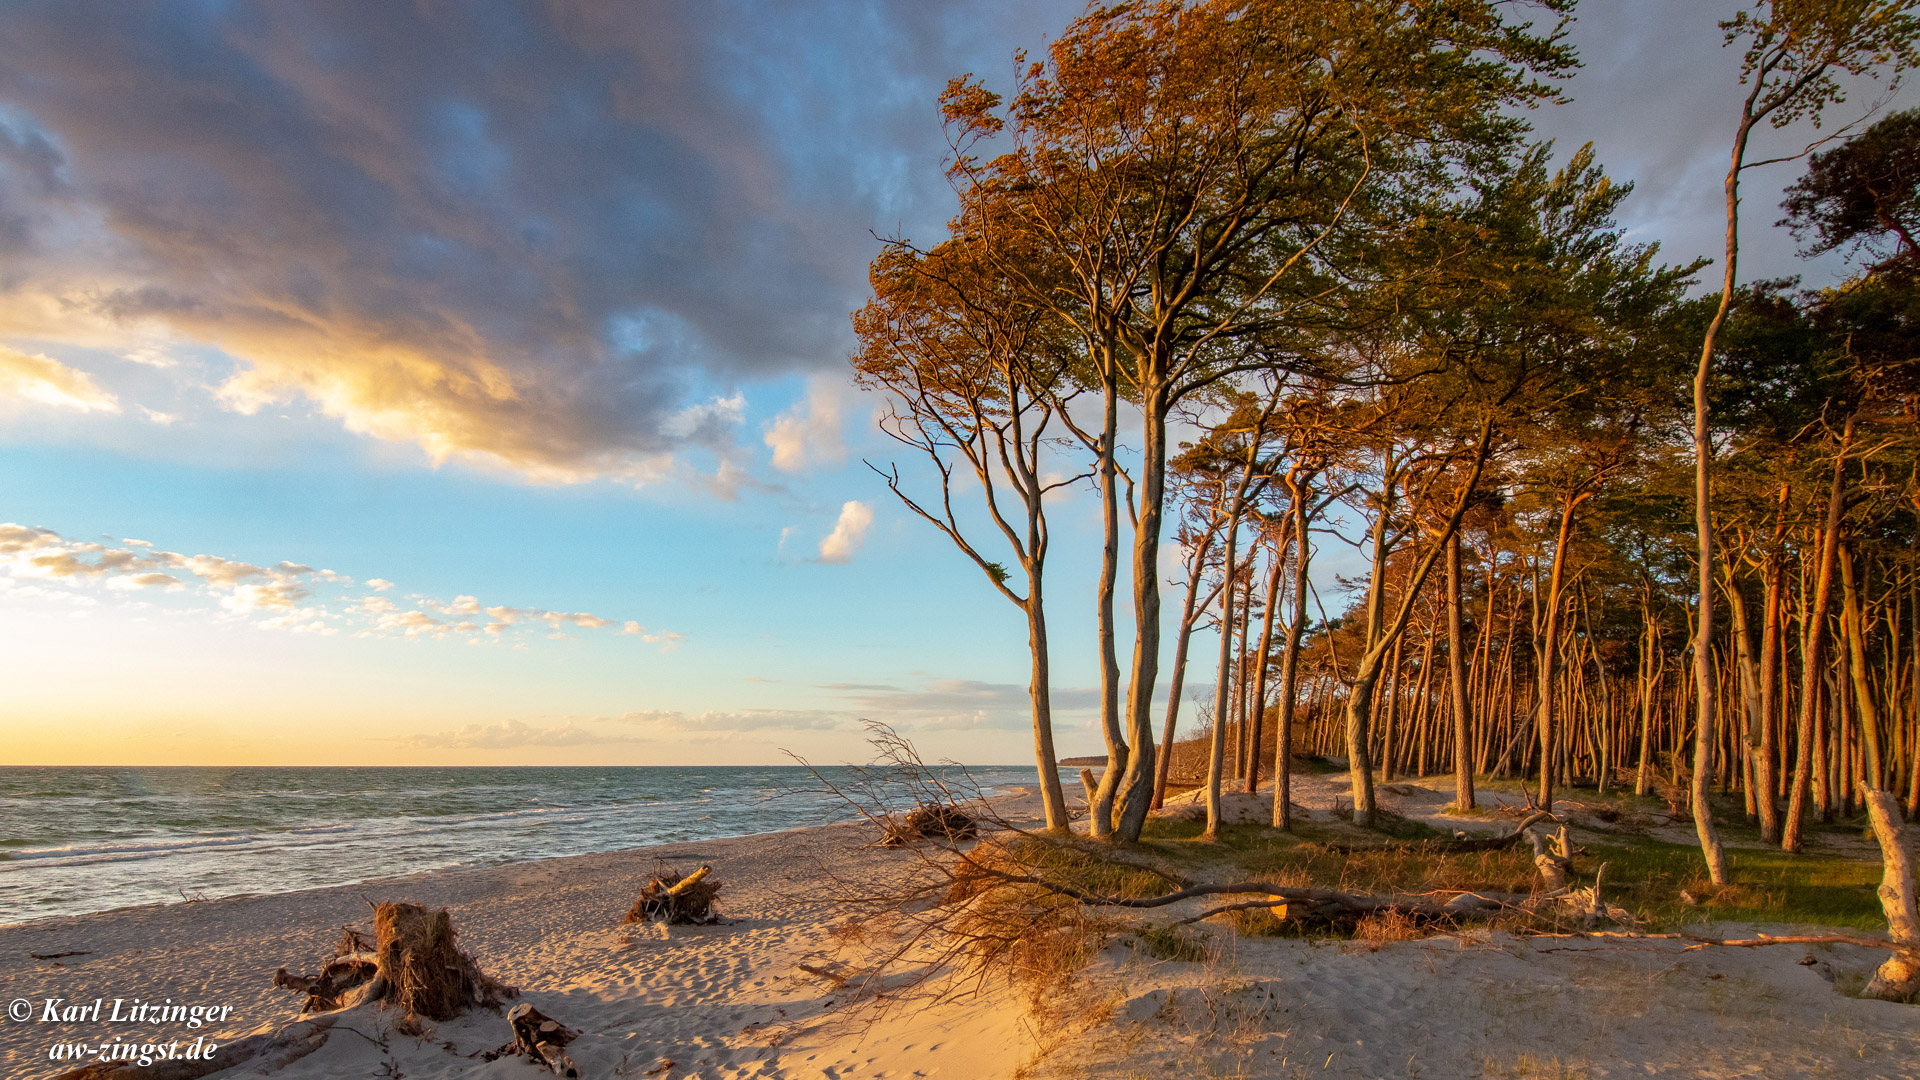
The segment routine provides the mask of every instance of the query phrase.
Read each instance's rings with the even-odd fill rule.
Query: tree
[[[1783,206],[1789,216],[1781,222],[1806,244],[1805,253],[1814,256],[1850,246],[1866,247],[1882,261],[1911,257],[1916,249],[1915,231],[1920,228],[1920,108],[1892,114],[1840,146],[1812,155],[1805,175],[1788,188]],[[1883,251],[1879,245],[1890,236],[1897,242],[1893,251]]]
[[[1242,369],[1248,353],[1223,344],[1290,323],[1327,287],[1320,252],[1338,232],[1370,221],[1383,240],[1389,205],[1413,194],[1451,190],[1459,174],[1505,154],[1524,128],[1512,109],[1553,95],[1534,75],[1562,72],[1572,60],[1555,33],[1542,36],[1508,21],[1509,4],[1486,0],[1310,0],[1282,5],[1219,0],[1163,1],[1096,9],[1075,22],[1024,75],[1010,110],[977,83],[958,79],[945,94],[946,116],[967,136],[1006,136],[1012,147],[987,163],[957,159],[963,202],[995,201],[1045,255],[1047,279],[1027,281],[1029,295],[1052,308],[1079,334],[1095,371],[1118,371],[1143,423],[1132,566],[1135,635],[1124,721],[1129,753],[1115,825],[1119,840],[1137,840],[1151,800],[1154,760],[1150,708],[1157,682],[1161,636],[1158,553],[1164,512],[1168,417],[1184,398]],[[1533,6],[1560,11],[1562,0],[1542,0]]]
[[[1743,39],[1748,46],[1742,61],[1742,83],[1751,87],[1742,104],[1724,185],[1726,217],[1724,271],[1719,306],[1705,332],[1693,386],[1698,623],[1693,664],[1696,710],[1696,760],[1707,761],[1716,690],[1710,644],[1713,639],[1713,538],[1709,427],[1709,398],[1716,339],[1732,304],[1737,283],[1740,174],[1762,163],[1746,161],[1748,143],[1754,128],[1764,121],[1780,129],[1803,119],[1818,125],[1827,106],[1845,100],[1839,75],[1858,76],[1889,65],[1895,77],[1915,62],[1920,23],[1911,13],[1916,0],[1764,0],[1723,25],[1729,43]],[[1728,873],[1706,796],[1711,779],[1704,769],[1695,768],[1693,807],[1696,829],[1713,883],[1725,884]]]
[[[1044,479],[1049,429],[1068,402],[1059,389],[1071,357],[1045,310],[1022,305],[975,246],[956,241],[925,254],[892,244],[875,260],[871,275],[874,298],[853,317],[860,347],[853,360],[860,385],[887,392],[891,405],[880,426],[896,440],[923,453],[939,474],[939,502],[931,505],[907,493],[897,467],[877,471],[903,504],[950,539],[984,574],[994,589],[1022,610],[1029,626],[1030,694],[1036,760],[1048,829],[1067,829],[1068,815],[1058,773],[1051,722],[1050,657],[1044,602],[1044,570],[1050,544],[1044,503],[1048,493],[1083,478]],[[957,470],[979,486],[989,518],[1027,580],[1024,592],[1013,591],[1009,572],[971,539],[955,508]],[[1015,513],[1002,507],[1002,489],[1010,490],[1019,505]]]

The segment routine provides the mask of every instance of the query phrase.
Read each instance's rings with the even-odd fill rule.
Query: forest
[[[1528,112],[1553,106],[1579,60],[1567,42],[1571,3],[1368,0],[1283,3],[1169,1],[1094,8],[1020,66],[1007,94],[967,75],[942,95],[958,211],[937,244],[893,238],[871,265],[872,297],[855,315],[857,379],[878,395],[901,461],[875,467],[905,506],[942,534],[1023,617],[1030,646],[1033,737],[1049,827],[1069,822],[1054,751],[1049,617],[1094,620],[1107,764],[1089,801],[1092,834],[1131,842],[1171,784],[1205,785],[1212,835],[1223,790],[1272,790],[1272,826],[1290,827],[1289,779],[1301,758],[1333,758],[1351,773],[1355,824],[1373,823],[1375,785],[1403,775],[1452,774],[1456,809],[1476,807],[1476,782],[1523,779],[1530,802],[1549,811],[1570,786],[1658,795],[1693,820],[1712,880],[1728,879],[1716,815],[1744,813],[1768,841],[1797,852],[1809,823],[1881,808],[1911,819],[1920,809],[1920,257],[1920,113],[1879,107],[1916,57],[1912,5],[1871,0],[1757,3],[1722,27],[1743,62],[1724,129],[1726,246],[1720,259],[1673,265],[1618,224],[1632,186],[1612,180],[1594,151],[1536,139]],[[1093,610],[1047,594],[1053,493],[1074,484],[1096,493],[1104,526]],[[1804,255],[1845,254],[1850,276],[1828,287],[1739,276],[1739,237],[1766,228],[1789,230]],[[1742,176],[1759,165],[1800,170],[1780,208],[1742,202]],[[1789,166],[1749,151],[1756,132],[1807,134]],[[1366,569],[1337,583],[1314,571],[1341,545]],[[1213,688],[1195,709],[1188,686]]]

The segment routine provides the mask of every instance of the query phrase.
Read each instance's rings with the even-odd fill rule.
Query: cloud
[[[833,532],[821,541],[818,558],[820,562],[830,564],[846,563],[861,549],[873,517],[872,507],[858,501],[848,501],[843,506]]]
[[[840,466],[846,461],[848,450],[842,434],[841,384],[820,379],[810,381],[807,396],[789,408],[767,426],[763,438],[771,453],[772,465],[782,471],[795,474],[810,466]]]
[[[0,344],[0,399],[15,398],[42,405],[88,412],[119,413],[118,398],[96,386],[89,375],[41,354],[29,354]]]
[[[930,680],[915,688],[875,683],[827,683],[815,688],[842,694],[859,715],[913,726],[921,730],[1020,729],[1031,722],[1031,702],[1027,686],[966,679]],[[1098,708],[1098,689],[1054,687],[1050,702],[1056,714]]]
[[[520,720],[509,720],[494,724],[469,724],[457,729],[410,737],[400,740],[403,746],[416,749],[506,749],[528,747],[559,747],[634,743],[640,741],[628,736],[598,732],[569,721],[556,726],[535,726]]]
[[[135,364],[161,365],[178,349],[214,345],[237,363],[222,398],[239,410],[303,398],[353,431],[560,482],[602,475],[643,482],[681,474],[675,462],[731,453],[738,434],[737,386],[840,366],[877,230],[936,225],[949,213],[936,94],[956,72],[1004,68],[1011,47],[1065,24],[1079,4],[988,4],[962,15],[942,5],[675,3],[200,5],[166,9],[77,0],[0,4],[0,260],[0,337],[105,345]]]
[[[740,732],[770,730],[810,730],[831,729],[843,726],[844,721],[837,713],[815,710],[770,710],[710,711],[693,714],[670,710],[650,710],[631,712],[617,718],[620,723],[640,725],[681,732]]]
[[[190,577],[231,617],[258,618],[256,625],[270,629],[333,634],[343,627],[356,629],[360,636],[505,638],[516,625],[540,625],[559,637],[564,627],[629,634],[669,652],[679,647],[684,635],[670,631],[651,631],[636,621],[614,619],[595,614],[485,604],[475,595],[457,595],[451,601],[411,595],[404,604],[381,595],[316,599],[315,590],[326,584],[351,585],[351,580],[333,571],[287,561],[265,566],[208,554],[188,555],[158,549],[144,540],[125,540],[120,547],[66,538],[54,530],[0,522],[0,583],[10,586],[18,579],[103,583],[107,589],[124,592],[155,588],[170,592],[185,591]],[[366,585],[382,591],[394,588],[390,580],[371,578]],[[52,596],[48,591],[24,592],[16,588],[10,595]]]

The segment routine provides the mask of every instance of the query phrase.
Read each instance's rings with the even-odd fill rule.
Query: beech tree
[[[1048,829],[1065,829],[1069,820],[1054,750],[1051,702],[1051,663],[1043,578],[1051,540],[1044,507],[1047,494],[1084,478],[1047,479],[1049,432],[1072,397],[1061,390],[1070,356],[1046,310],[1023,305],[975,245],[953,241],[928,254],[893,244],[876,260],[871,274],[874,298],[853,317],[861,348],[853,360],[860,385],[885,392],[888,406],[880,427],[897,441],[920,452],[938,474],[937,501],[911,495],[896,466],[877,471],[904,505],[952,541],[981,571],[996,591],[1021,609],[1027,620],[1030,652],[1030,695],[1036,760]],[[1011,574],[964,525],[955,498],[967,495],[965,477],[980,494],[987,517],[1026,580],[1024,592],[1010,586]],[[1003,492],[1011,493],[1015,506],[1003,506]]]

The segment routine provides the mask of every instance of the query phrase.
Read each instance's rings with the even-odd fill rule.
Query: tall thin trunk
[[[1553,706],[1566,554],[1571,540],[1575,510],[1589,495],[1582,490],[1563,497],[1544,612],[1544,627],[1539,636],[1536,699],[1538,745],[1541,757],[1537,802],[1541,809],[1550,811],[1553,805],[1555,740],[1557,735]]]
[[[1784,574],[1776,546],[1768,552],[1765,567],[1764,607],[1760,664],[1760,705],[1758,746],[1753,748],[1754,774],[1754,796],[1763,841],[1778,842],[1780,834],[1780,816],[1778,803],[1777,736],[1779,721],[1779,671],[1782,660],[1780,645]]]
[[[1222,822],[1221,800],[1226,736],[1226,718],[1229,708],[1231,688],[1236,589],[1234,583],[1238,568],[1237,534],[1246,485],[1245,478],[1232,499],[1224,532],[1224,572],[1226,584],[1221,593],[1220,642],[1214,712],[1215,720],[1211,734],[1205,796],[1206,825],[1202,839],[1217,840]]]
[[[1857,418],[1848,416],[1835,459],[1827,514],[1823,530],[1813,600],[1806,614],[1802,655],[1802,690],[1797,729],[1798,738],[1793,785],[1782,833],[1782,847],[1789,851],[1800,852],[1806,800],[1815,762],[1815,714],[1819,701],[1824,668],[1828,614],[1841,525],[1844,512],[1845,462]]]
[[[1152,805],[1156,810],[1163,805],[1169,777],[1176,727],[1184,681],[1188,649],[1197,614],[1198,587],[1204,574],[1205,557],[1218,530],[1211,527],[1202,535],[1198,549],[1193,553],[1178,632],[1163,736],[1156,764],[1155,783]]]
[[[1755,107],[1768,80],[1757,76],[1743,108],[1724,184],[1726,227],[1723,283],[1717,309],[1706,330],[1693,384],[1693,435],[1695,451],[1695,519],[1698,549],[1698,626],[1693,664],[1696,696],[1696,757],[1707,745],[1714,706],[1714,692],[1711,647],[1713,636],[1713,553],[1711,485],[1710,481],[1709,394],[1713,352],[1717,336],[1728,315],[1737,282],[1739,207],[1739,182],[1750,132],[1756,120]],[[1714,825],[1700,769],[1696,764],[1694,812],[1696,828],[1713,884],[1726,883],[1726,863]]]
[[[1290,782],[1296,687],[1298,677],[1300,648],[1306,623],[1310,554],[1308,493],[1311,473],[1289,472],[1293,518],[1294,574],[1292,586],[1293,605],[1282,666],[1278,698],[1279,710],[1275,764],[1275,784],[1271,824],[1277,828],[1291,830]]]
[[[1141,404],[1144,415],[1138,513],[1131,570],[1136,626],[1124,725],[1133,749],[1121,781],[1115,838],[1122,842],[1137,842],[1143,830],[1152,797],[1154,744],[1151,723],[1152,700],[1158,674],[1161,612],[1159,585],[1159,547],[1165,496],[1167,391],[1165,386],[1150,377],[1141,379]]]
[[[1117,466],[1114,459],[1117,433],[1117,378],[1110,353],[1102,371],[1103,423],[1098,466],[1101,489],[1103,537],[1102,558],[1096,593],[1096,620],[1101,683],[1100,688],[1101,727],[1107,750],[1107,763],[1094,794],[1093,803],[1089,808],[1089,829],[1096,839],[1111,835],[1115,791],[1129,760],[1129,748],[1122,729],[1119,713],[1119,674],[1115,646],[1114,601],[1119,542]]]
[[[1457,533],[1448,544],[1446,560],[1446,603],[1447,615],[1449,682],[1451,692],[1454,736],[1455,808],[1459,810],[1475,809],[1474,773],[1470,756],[1469,737],[1470,723],[1462,607],[1462,576],[1461,539]]]
[[[1280,589],[1290,540],[1283,531],[1275,540],[1271,566],[1266,591],[1262,627],[1255,671],[1250,761],[1245,791],[1254,794],[1259,788],[1267,698],[1267,673]]]
[[[1051,722],[1049,644],[1038,574],[1030,582],[1028,601],[1025,605],[1029,628],[1031,666],[1030,675],[1030,695],[1036,754],[1047,828],[1052,831],[1069,829],[1069,819],[1059,775]]]
[[[1860,771],[1866,787],[1880,792],[1886,785],[1878,705],[1871,682],[1866,651],[1865,618],[1850,544],[1844,544],[1839,559],[1843,588],[1843,627],[1847,641],[1855,713],[1859,724],[1861,759]]]

